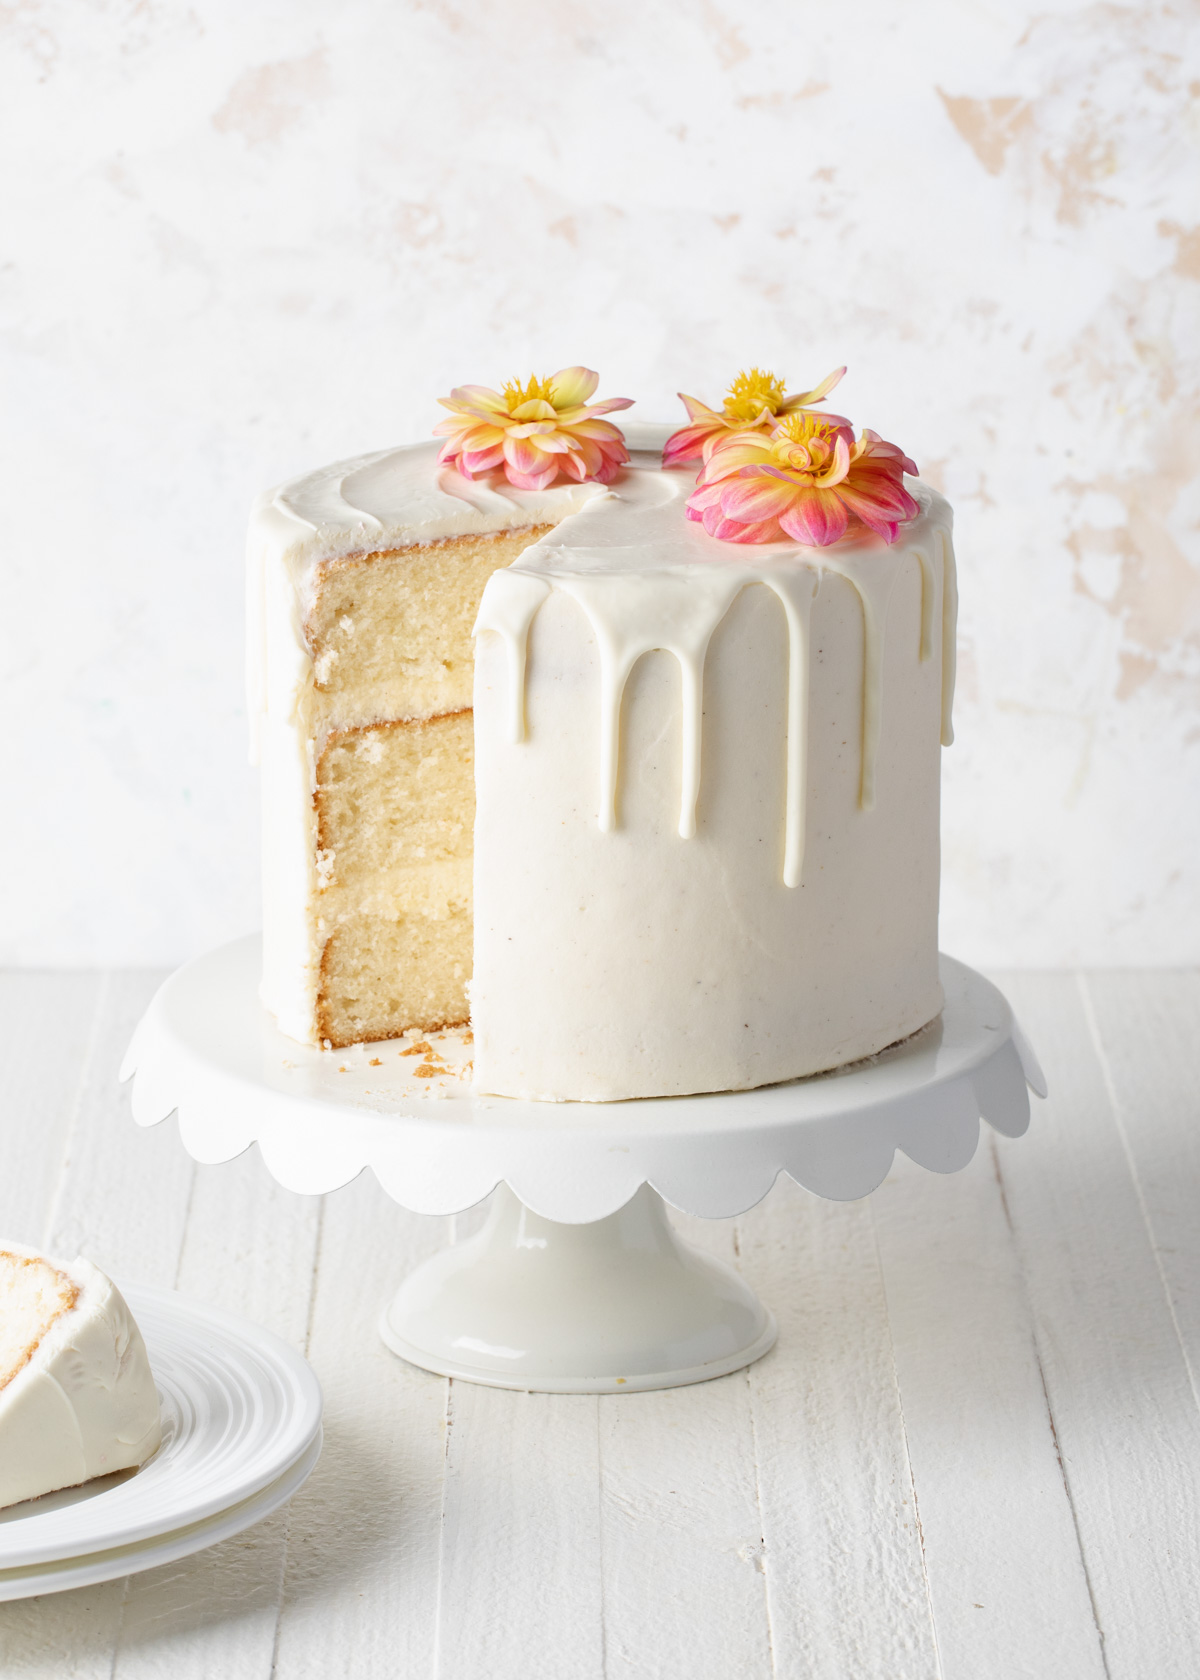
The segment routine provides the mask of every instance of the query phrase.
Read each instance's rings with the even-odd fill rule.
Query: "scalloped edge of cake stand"
[[[851,1201],[871,1192],[886,1177],[897,1149],[928,1170],[949,1174],[966,1166],[977,1148],[981,1117],[1004,1136],[1017,1137],[1029,1126],[1028,1088],[1045,1095],[1042,1071],[1003,994],[980,974],[946,956],[940,959],[946,1006],[935,1022],[880,1055],[833,1073],[749,1091],[610,1103],[539,1103],[481,1096],[459,1081],[436,1101],[399,1060],[377,1075],[366,1052],[396,1057],[396,1044],[363,1047],[363,1054],[317,1051],[282,1036],[258,1000],[259,940],[256,935],[212,951],[179,969],[160,988],[136,1030],[120,1074],[133,1080],[132,1105],[135,1121],[146,1127],[177,1113],[183,1145],[198,1162],[227,1162],[256,1142],[273,1177],[297,1193],[322,1193],[342,1186],[370,1166],[390,1197],[415,1212],[443,1216],[475,1206],[505,1182],[524,1205],[550,1221],[589,1224],[622,1208],[645,1183],[681,1211],[708,1218],[734,1217],[760,1202],[781,1171],[823,1198]]]

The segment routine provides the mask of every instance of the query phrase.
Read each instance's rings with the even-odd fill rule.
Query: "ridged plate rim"
[[[289,1501],[306,1481],[320,1458],[322,1437],[320,1429],[309,1446],[277,1480],[246,1500],[201,1522],[144,1541],[104,1551],[0,1571],[0,1602],[53,1593],[114,1580],[174,1562],[233,1537],[258,1523]]]

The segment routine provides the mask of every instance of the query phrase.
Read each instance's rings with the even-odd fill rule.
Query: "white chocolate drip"
[[[941,527],[937,532],[942,562],[942,692],[941,743],[945,748],[953,744],[954,734],[952,718],[956,676],[956,639],[958,602],[956,568],[952,539],[948,530]]]
[[[879,742],[882,725],[882,692],[885,628],[890,598],[905,558],[912,554],[921,568],[922,580],[919,659],[923,664],[932,660],[939,585],[941,592],[941,655],[942,659],[941,742],[947,746],[953,743],[952,715],[957,604],[953,552],[948,532],[936,528],[928,534],[938,544],[941,565],[936,568],[929,548],[900,545],[872,552],[870,565],[824,556],[819,564],[846,578],[859,594],[864,620],[864,662],[860,805],[865,811],[874,808]]]
[[[811,567],[786,572],[738,566],[736,572],[694,566],[662,571],[549,576],[525,571],[522,560],[500,575],[504,584],[485,595],[475,632],[498,632],[507,645],[513,691],[510,701],[510,740],[520,743],[525,735],[523,695],[527,640],[533,617],[553,587],[574,598],[586,613],[598,643],[601,679],[598,826],[604,833],[616,829],[621,704],[629,675],[642,655],[656,650],[671,653],[680,665],[682,691],[681,794],[678,832],[682,838],[694,838],[700,786],[704,665],[710,639],[741,590],[755,583],[771,589],[783,605],[789,635],[786,808],[783,873],[789,887],[799,884],[803,854],[810,609],[818,577]]]
[[[529,628],[535,613],[550,593],[552,587],[546,579],[510,570],[512,581],[493,601],[486,628],[500,635],[507,648],[510,668],[509,731],[511,740],[516,744],[525,740],[525,674]],[[476,625],[476,635],[482,626]]]
[[[694,837],[700,785],[704,663],[711,637],[743,588],[759,583],[773,590],[785,610],[789,642],[786,787],[783,879],[790,888],[800,884],[804,845],[811,604],[820,572],[828,569],[847,579],[860,597],[864,637],[860,806],[873,809],[880,735],[886,619],[893,589],[906,559],[914,555],[922,569],[920,660],[933,658],[937,579],[930,548],[935,531],[941,540],[942,652],[953,643],[955,601],[950,544],[931,518],[926,494],[919,543],[820,554],[786,543],[733,551],[684,518],[682,503],[692,485],[687,475],[632,471],[589,508],[566,519],[553,534],[488,581],[474,633],[498,632],[508,645],[510,670],[510,738],[523,741],[525,650],[532,619],[553,588],[568,594],[584,610],[596,639],[600,664],[598,825],[606,833],[618,824],[619,744],[622,697],[631,671],[643,654],[662,649],[680,664],[682,696],[680,837]],[[952,692],[952,679],[942,689],[943,739]]]
[[[679,663],[682,683],[683,717],[680,836],[687,839],[695,835],[695,812],[699,792],[703,670],[708,642],[741,586],[741,580],[709,568],[683,567],[667,571],[618,573],[620,584],[613,588],[613,572],[556,578],[553,585],[579,602],[591,622],[601,659],[599,828],[607,833],[617,826],[618,748],[622,697],[631,670],[642,655],[659,649],[673,654]]]
[[[871,553],[869,566],[847,564],[831,557],[822,557],[821,565],[845,578],[858,592],[863,615],[864,642],[860,787],[860,808],[870,811],[874,807],[878,747],[882,724],[882,683],[886,618],[891,595],[906,553],[891,548]]]
[[[805,834],[805,813],[807,782],[808,708],[811,607],[819,576],[811,572],[788,575],[785,588],[783,577],[767,580],[783,604],[787,618],[789,640],[786,805],[783,881],[787,887],[798,887],[802,875]]]

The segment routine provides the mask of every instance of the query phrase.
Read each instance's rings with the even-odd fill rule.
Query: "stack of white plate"
[[[322,1397],[318,1381],[305,1359],[272,1333],[166,1289],[120,1285],[144,1336],[162,1404],[163,1442],[146,1466],[0,1511],[0,1601],[101,1582],[177,1560],[248,1528],[287,1501],[308,1477],[320,1454]]]

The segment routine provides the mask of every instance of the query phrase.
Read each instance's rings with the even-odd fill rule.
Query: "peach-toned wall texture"
[[[1175,963],[1200,960],[1200,11],[1195,3],[1077,4],[771,0],[494,0],[26,0],[0,10],[2,401],[0,444],[5,821],[0,826],[0,958],[28,963],[170,962],[255,924],[256,822],[240,686],[242,529],[253,491],[309,465],[426,434],[449,386],[585,361],[650,419],[675,417],[679,388],[713,398],[742,364],[768,364],[798,386],[847,361],[838,407],[904,445],[956,505],[962,582],[960,739],[945,757],[944,945],[980,964]]]

